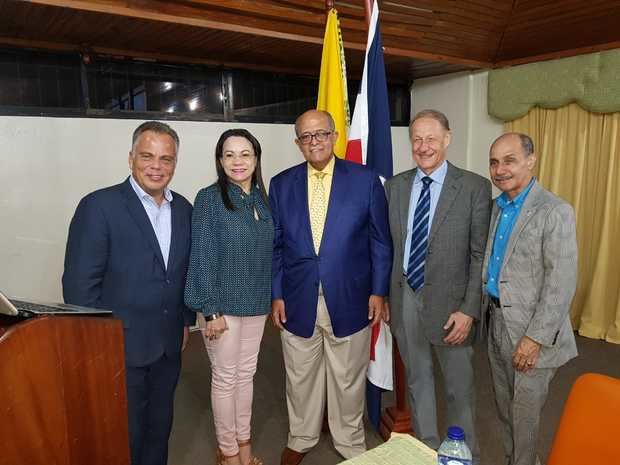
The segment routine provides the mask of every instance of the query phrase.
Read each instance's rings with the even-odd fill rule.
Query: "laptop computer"
[[[5,294],[0,291],[0,315],[5,315],[25,318],[29,318],[42,315],[102,315],[111,314],[113,311],[59,303],[44,303],[33,301],[28,301],[13,299],[9,299]]]

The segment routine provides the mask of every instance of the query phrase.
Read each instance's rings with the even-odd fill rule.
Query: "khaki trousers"
[[[281,336],[286,372],[286,392],[289,421],[288,447],[299,452],[307,452],[319,441],[326,401],[328,408],[328,420],[335,448],[344,457],[348,459],[363,453],[366,449],[363,416],[365,404],[365,393],[366,377],[369,360],[370,331],[367,327],[350,336],[339,338],[334,336],[324,297],[319,295],[317,307],[317,318],[313,335],[309,338],[299,337],[285,330],[281,332]]]

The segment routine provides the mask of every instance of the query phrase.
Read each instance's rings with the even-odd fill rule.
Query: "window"
[[[316,106],[316,99],[318,87],[318,78],[246,71],[232,71],[232,103],[234,119],[240,121],[287,123],[293,123],[298,115],[307,110]]]
[[[157,119],[174,119],[276,123],[291,123],[305,110],[315,107],[319,78],[242,70],[229,70],[199,65],[183,65],[95,56],[85,64],[79,54],[7,49],[0,49],[0,114]],[[392,125],[407,125],[409,121],[410,99],[407,85],[388,87]],[[359,81],[348,81],[351,110],[353,110]]]
[[[81,96],[80,75],[80,64],[78,55],[57,55],[27,51],[0,51],[0,106],[3,108],[24,109],[25,113],[38,114],[40,109],[47,108],[62,108],[71,110],[80,109],[83,105]]]

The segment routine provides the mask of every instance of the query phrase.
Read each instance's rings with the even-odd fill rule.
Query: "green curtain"
[[[583,108],[594,113],[607,113],[620,112],[620,48],[614,50],[493,70],[489,72],[488,85],[488,113],[503,121],[511,121],[524,116],[535,106],[546,108],[557,108],[576,102]]]

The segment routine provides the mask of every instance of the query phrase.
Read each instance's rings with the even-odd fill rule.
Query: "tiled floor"
[[[189,347],[184,355],[184,366],[177,391],[175,421],[170,444],[170,456],[169,465],[210,465],[215,463],[215,441],[210,399],[210,372],[208,359],[199,334],[193,332]],[[279,338],[276,330],[268,324],[262,344],[255,384],[253,419],[253,441],[256,454],[265,460],[265,465],[278,465],[281,451],[285,445],[288,426],[284,393],[284,370]],[[539,440],[539,451],[543,459],[548,453],[564,402],[572,384],[578,375],[587,371],[603,373],[620,378],[620,346],[578,337],[580,357],[559,370],[552,383],[547,404],[545,408],[542,428]],[[477,423],[482,456],[482,465],[502,465],[503,454],[499,440],[499,425],[496,414],[485,349],[478,346],[475,361],[477,380]],[[342,459],[334,449],[328,437],[324,435],[318,445],[303,461],[302,465],[330,465],[339,463]],[[382,441],[373,430],[367,427],[367,442],[370,448]],[[441,424],[445,429],[443,404],[440,399],[439,415]],[[392,396],[386,393],[383,400],[386,405],[391,405]],[[438,394],[442,391],[439,383]]]

